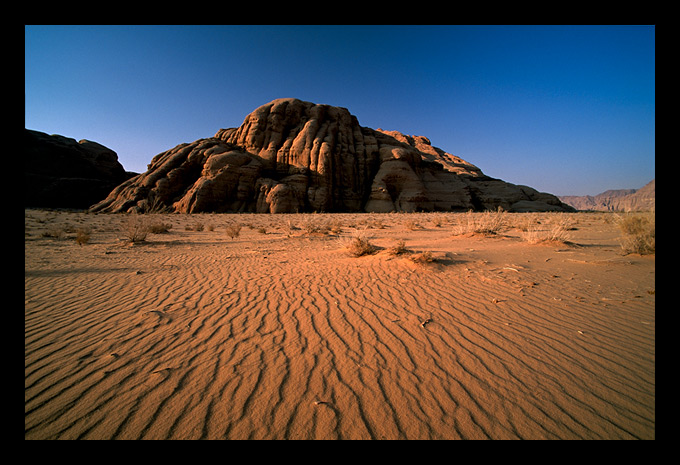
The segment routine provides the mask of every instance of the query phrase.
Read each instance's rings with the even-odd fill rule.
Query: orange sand
[[[169,233],[149,235],[145,243],[129,245],[116,228],[127,216],[25,210],[25,439],[655,439],[655,256],[622,255],[612,214],[573,214],[572,244],[540,245],[523,242],[519,214],[509,215],[509,226],[496,237],[452,236],[451,231],[461,214],[440,214],[441,226],[433,225],[434,214],[337,215],[147,215],[172,224]],[[362,228],[380,250],[372,256],[350,257],[342,243]],[[412,252],[432,251],[435,262],[414,264],[413,254],[391,255],[388,250],[401,238]],[[338,219],[342,231],[315,234],[288,226]],[[90,243],[77,245],[74,230],[87,224],[92,229]],[[245,225],[237,238],[230,239],[224,226],[231,221]],[[62,239],[41,236],[49,228],[62,228]],[[184,228],[199,221],[215,230],[189,231]]]

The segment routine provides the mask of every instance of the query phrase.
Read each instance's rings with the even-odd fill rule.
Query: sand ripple
[[[28,252],[25,288],[25,438],[32,439],[566,439],[654,438],[654,297],[620,298],[611,290],[595,296],[593,282],[567,282],[565,277],[511,263],[487,264],[457,243],[449,263],[417,266],[408,260],[383,254],[358,258],[347,257],[334,240],[322,237],[280,238],[249,248],[246,240],[165,246],[150,244],[104,254],[101,248],[72,246],[75,252],[92,256],[69,266],[40,266]]]

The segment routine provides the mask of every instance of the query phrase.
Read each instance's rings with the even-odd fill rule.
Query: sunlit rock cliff
[[[573,211],[572,207],[563,203],[555,196],[486,176],[473,164],[433,146],[427,138],[363,127],[346,108],[311,103],[294,99],[278,99],[253,110],[238,128],[222,129],[211,137],[180,145],[153,157],[147,171],[117,186],[105,199],[91,207],[92,211],[112,212],[145,211],[202,212],[258,212],[263,213],[314,212],[462,211],[494,209],[499,206],[510,211]]]

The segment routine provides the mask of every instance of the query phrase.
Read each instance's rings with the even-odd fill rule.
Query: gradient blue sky
[[[478,166],[487,175],[559,195],[597,194],[608,189],[639,188],[655,177],[655,26],[149,26],[25,26],[25,31],[25,127],[43,132],[96,141],[116,151],[123,166],[129,171],[144,172],[152,157],[179,144],[213,136],[220,128],[238,127],[249,112],[273,99],[287,97],[345,107],[365,126],[427,136],[433,144]]]

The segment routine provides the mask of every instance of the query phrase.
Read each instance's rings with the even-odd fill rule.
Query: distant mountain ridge
[[[608,190],[594,196],[558,196],[561,201],[579,210],[608,211],[654,211],[655,207],[655,179],[654,179],[640,189],[628,189]]]

